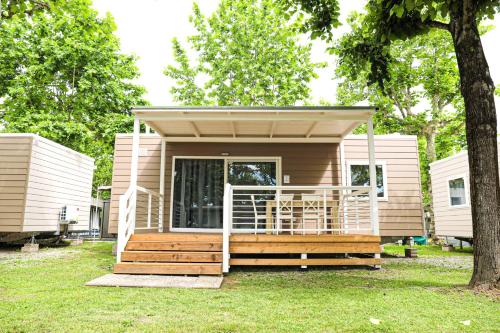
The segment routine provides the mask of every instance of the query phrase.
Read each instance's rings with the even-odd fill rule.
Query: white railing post
[[[327,194],[326,190],[323,190],[323,206],[324,221],[324,226],[323,227],[325,233],[327,229],[327,203],[326,194]],[[318,234],[320,234],[319,229],[318,227]]]
[[[229,263],[230,255],[229,251],[230,233],[232,220],[231,215],[232,215],[231,211],[232,191],[230,184],[226,184],[224,192],[223,203],[223,250],[223,258],[222,269],[223,273],[229,273]]]
[[[355,202],[355,212],[356,224],[356,228],[359,232],[360,228],[359,213],[359,209],[358,205],[359,205],[358,195],[356,195],[354,200]]]
[[[151,222],[152,204],[152,197],[151,193],[148,193],[148,206],[147,223],[147,227],[148,229],[151,228]]]
[[[118,231],[117,240],[117,263],[121,262],[121,254],[125,249],[127,242],[128,242],[130,229],[134,230],[135,226],[136,202],[134,201],[136,197],[136,187],[129,187],[125,193],[120,196],[119,203]]]
[[[159,206],[158,229],[159,232],[163,232],[164,207],[164,202],[165,180],[165,169],[166,155],[165,157],[166,151],[166,141],[162,138],[161,144],[160,163],[160,182],[159,187],[160,185],[159,192]]]
[[[124,241],[125,243],[126,223],[126,217],[127,201],[126,196],[122,195],[119,200],[119,208],[118,223],[117,246],[116,251],[117,259],[117,263],[121,263],[121,254],[125,247]]]
[[[373,235],[379,235],[378,207],[377,196],[377,186],[376,169],[375,148],[374,137],[373,122],[371,116],[367,122],[367,135],[368,147],[369,163],[370,185],[370,215],[372,230]]]
[[[281,191],[279,188],[276,192],[276,233],[278,236],[281,225],[280,203],[281,197]]]

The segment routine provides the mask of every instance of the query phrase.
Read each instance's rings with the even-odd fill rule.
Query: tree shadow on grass
[[[447,288],[466,287],[466,284],[458,284],[439,278],[440,274],[447,274],[442,270],[434,274],[430,272],[418,279],[413,276],[411,271],[393,269],[389,270],[375,270],[371,269],[366,266],[315,266],[315,267],[302,270],[295,267],[235,267],[231,269],[231,273],[226,277],[231,280],[236,279],[244,283],[244,279],[249,279],[263,287],[271,287],[273,286],[297,288],[297,286],[305,288],[340,288],[395,289],[418,288]]]

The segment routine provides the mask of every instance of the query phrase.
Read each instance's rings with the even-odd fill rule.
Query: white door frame
[[[169,208],[170,213],[169,216],[169,232],[182,232],[205,233],[222,233],[223,228],[173,228],[173,204],[174,188],[175,166],[175,161],[178,159],[216,159],[224,161],[224,184],[226,184],[228,180],[228,164],[231,162],[276,162],[276,177],[277,185],[281,185],[282,177],[282,160],[281,156],[186,156],[178,155],[172,157],[171,180],[171,191],[169,203],[170,207]]]

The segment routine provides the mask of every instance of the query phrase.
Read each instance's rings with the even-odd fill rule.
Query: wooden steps
[[[222,275],[222,236],[218,234],[167,233],[150,233],[148,234],[136,234],[132,235],[124,251],[121,256],[121,263],[114,265],[114,273],[121,274],[148,274],[171,275]]]

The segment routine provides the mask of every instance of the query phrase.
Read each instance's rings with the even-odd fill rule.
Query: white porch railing
[[[229,238],[232,233],[277,234],[301,235],[310,234],[376,234],[378,229],[373,216],[372,202],[371,187],[367,186],[232,186],[227,183],[224,194],[223,233],[223,272],[229,272]]]
[[[121,254],[125,249],[127,243],[135,230],[155,230],[162,231],[163,227],[163,195],[140,186],[135,187],[131,186],[124,194],[120,196],[119,205],[118,231],[117,240],[117,262],[121,262]]]

